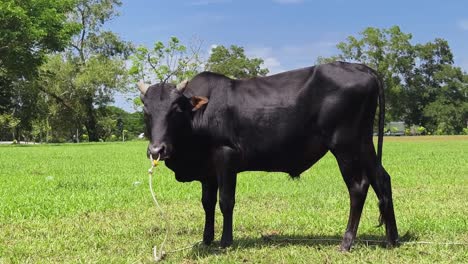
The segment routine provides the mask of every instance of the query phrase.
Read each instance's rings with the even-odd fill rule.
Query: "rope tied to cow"
[[[196,246],[203,241],[198,241],[191,245],[173,250],[166,252],[164,249],[167,239],[170,234],[170,222],[167,216],[164,212],[157,199],[153,187],[153,179],[154,169],[159,165],[160,155],[155,161],[150,154],[151,166],[148,170],[149,180],[149,186],[152,198],[154,203],[156,207],[160,213],[162,218],[166,223],[166,232],[163,241],[160,245],[158,250],[157,246],[152,247],[154,261],[159,262],[163,260],[168,253],[173,253],[184,250],[192,248]]]
[[[148,171],[149,179],[149,187],[153,201],[155,205],[160,213],[162,218],[166,223],[166,232],[162,243],[160,244],[159,249],[159,254],[156,246],[153,247],[153,255],[155,262],[159,262],[159,261],[163,260],[166,255],[166,251],[165,253],[164,248],[168,235],[169,237],[169,222],[166,215],[158,202],[154,191],[152,183],[153,183],[153,169],[156,168],[160,159],[160,155],[155,161],[152,156],[150,154],[151,166]]]

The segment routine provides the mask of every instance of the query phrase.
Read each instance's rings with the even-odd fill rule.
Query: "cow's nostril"
[[[166,145],[163,143],[161,144],[157,147],[151,147],[150,150],[151,155],[155,156],[159,155],[164,156],[165,154],[166,149]]]

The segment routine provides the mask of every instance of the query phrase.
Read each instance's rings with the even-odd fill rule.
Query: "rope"
[[[162,260],[163,260],[166,255],[166,253],[164,250],[164,246],[166,242],[167,238],[169,234],[169,222],[166,215],[164,213],[156,198],[156,196],[154,192],[152,183],[153,181],[153,170],[157,165],[160,158],[160,156],[158,156],[157,160],[153,160],[152,154],[151,156],[150,154],[151,166],[149,170],[148,169],[149,181],[149,186],[152,198],[155,205],[159,211],[161,215],[161,216],[166,223],[166,231],[164,239],[162,243],[160,244],[159,249],[159,255],[158,253],[157,246],[153,246],[153,257],[156,263]]]
[[[155,161],[152,156],[150,154],[151,166],[148,171],[149,179],[149,186],[152,198],[154,203],[161,215],[163,219],[166,223],[166,231],[165,236],[163,241],[159,247],[159,254],[156,246],[153,247],[153,257],[156,262],[162,261],[168,253],[173,253],[181,251],[192,248],[199,245],[202,241],[201,240],[194,243],[185,247],[180,248],[166,252],[164,249],[165,244],[170,233],[170,220],[169,222],[166,214],[165,214],[157,200],[152,184],[153,180],[153,169],[157,166],[160,159],[160,155]]]

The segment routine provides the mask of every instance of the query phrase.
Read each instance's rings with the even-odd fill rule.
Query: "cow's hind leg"
[[[379,200],[380,220],[380,225],[385,224],[386,231],[387,243],[391,246],[396,246],[398,242],[398,234],[394,211],[392,194],[391,187],[391,181],[390,176],[382,166],[374,163],[374,173],[369,175],[375,176],[370,178],[370,182]]]
[[[367,144],[363,144],[363,158],[366,163],[366,169],[370,184],[374,190],[379,200],[380,220],[380,225],[385,223],[387,240],[389,244],[393,246],[397,244],[398,237],[398,233],[395,218],[392,195],[390,177],[383,167],[378,163],[377,158],[372,141],[369,140]]]
[[[349,251],[356,236],[363,208],[367,194],[369,185],[369,181],[360,150],[360,147],[349,146],[342,150],[331,150],[337,159],[340,170],[349,192],[350,202],[350,209],[347,227],[340,248],[343,251]]]

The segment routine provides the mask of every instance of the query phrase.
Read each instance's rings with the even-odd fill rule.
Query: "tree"
[[[171,37],[166,45],[160,41],[155,42],[151,50],[142,45],[136,48],[135,53],[131,56],[132,64],[129,73],[133,78],[135,82],[142,80],[148,83],[158,82],[160,83],[169,81],[178,82],[192,77],[199,72],[201,63],[200,52],[201,43],[197,41],[189,45],[189,48],[182,44],[179,39],[175,37]]]
[[[445,67],[453,64],[453,56],[448,45],[447,41],[440,39],[435,39],[434,41],[423,44],[417,44],[413,46],[415,58],[414,67],[412,70],[410,78],[406,79],[404,95],[405,99],[406,114],[403,118],[407,124],[424,124],[424,126],[429,122],[428,118],[423,114],[425,107],[431,102],[435,100],[442,84],[435,79],[435,75]]]
[[[0,132],[2,132],[1,135],[5,135],[4,130],[10,131],[13,135],[13,139],[15,139],[15,134],[16,128],[18,125],[20,121],[19,119],[14,117],[14,116],[7,114],[2,114],[4,115],[0,115]],[[5,140],[5,138],[1,137],[0,140]]]
[[[14,132],[31,128],[31,122],[36,114],[36,100],[37,92],[30,88],[31,82],[36,76],[38,67],[44,63],[47,53],[63,50],[69,43],[72,35],[79,29],[77,24],[67,19],[67,14],[73,7],[73,1],[29,0],[20,1],[16,0],[2,0],[0,4],[0,116],[15,118],[21,120],[15,127]],[[16,133],[15,137],[19,137],[23,133]]]
[[[109,137],[109,135],[114,135],[123,136],[124,133],[127,140],[128,139],[134,138],[144,131],[144,120],[142,112],[129,113],[120,108],[113,106],[107,106],[99,109],[98,118],[99,130],[108,134],[104,135],[100,134],[101,138],[105,139]]]
[[[411,77],[414,64],[414,50],[410,42],[412,35],[401,32],[399,27],[395,26],[388,29],[381,29],[370,27],[359,33],[360,39],[350,35],[345,42],[341,42],[336,46],[342,53],[329,59],[319,58],[319,62],[325,62],[337,60],[356,62],[363,63],[376,70],[384,82],[386,89],[386,104],[388,120],[400,120],[404,117],[405,109],[401,103],[403,100],[403,85]]]
[[[423,110],[424,117],[428,120],[426,124],[428,128],[438,134],[458,134],[463,133],[463,128],[466,128],[468,119],[468,74],[463,73],[461,69],[450,65],[445,65],[434,74],[434,82],[440,86],[435,93],[435,98],[429,102]]]
[[[125,60],[129,55],[132,49],[131,45],[121,40],[112,32],[103,30],[104,23],[118,14],[115,8],[121,5],[121,0],[79,0],[69,19],[80,24],[80,32],[73,37],[71,47],[61,54],[53,55],[49,58],[49,63],[42,68],[39,88],[48,95],[63,108],[67,109],[65,118],[72,119],[75,127],[72,131],[78,131],[85,127],[90,141],[95,141],[99,140],[97,125],[96,109],[104,106],[112,101],[114,90],[125,90],[126,78]]]
[[[63,50],[70,43],[70,38],[78,29],[76,23],[67,20],[67,14],[73,6],[73,1],[29,0],[17,1],[19,0],[2,0],[0,3],[0,76],[6,76],[12,80],[24,77],[29,77],[35,73],[37,68],[43,63],[47,53]]]
[[[462,108],[466,100],[466,74],[453,65],[453,55],[447,41],[439,38],[424,44],[411,44],[412,35],[401,32],[399,27],[395,26],[388,29],[367,28],[361,33],[359,38],[352,36],[348,37],[346,42],[342,42],[337,45],[342,54],[329,58],[319,58],[319,63],[340,60],[363,63],[375,69],[384,80],[386,90],[387,106],[387,120],[404,120],[407,125],[417,125],[427,127],[429,131],[435,131],[439,124],[445,123],[443,133],[461,133],[466,123],[466,109]]]
[[[211,54],[206,64],[206,69],[210,71],[218,73],[234,78],[249,78],[259,76],[265,76],[269,71],[265,68],[260,68],[263,63],[263,59],[259,58],[248,59],[243,48],[235,45],[231,45],[229,49],[221,45],[222,46],[217,46],[211,50]]]

